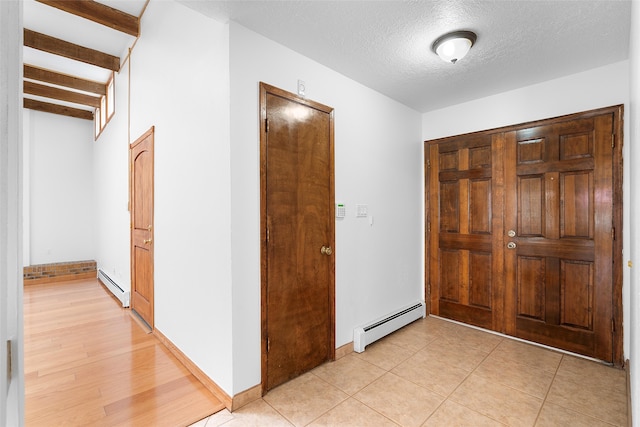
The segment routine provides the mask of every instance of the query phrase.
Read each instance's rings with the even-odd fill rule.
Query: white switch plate
[[[307,95],[306,94],[306,85],[304,81],[300,80],[298,80],[297,88],[298,92],[298,95],[303,96]]]
[[[363,218],[367,217],[368,215],[368,205],[358,204],[360,205],[356,205],[356,217]]]

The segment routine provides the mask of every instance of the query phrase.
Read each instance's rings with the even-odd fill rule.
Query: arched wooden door
[[[153,127],[134,142],[130,147],[131,175],[131,276],[132,283],[131,298],[131,307],[153,330],[154,322],[154,254],[153,228],[154,208],[154,129]]]

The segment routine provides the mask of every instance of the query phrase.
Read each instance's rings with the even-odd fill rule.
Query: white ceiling
[[[424,112],[628,59],[631,0],[356,0],[287,0],[283,1],[269,0],[180,0],[184,4],[219,21],[232,20],[329,67],[420,112]],[[32,0],[24,0],[24,27],[123,58],[135,38]],[[25,47],[24,63],[92,80],[107,82],[109,71]],[[431,51],[431,43],[445,32],[462,29],[475,31],[479,37],[476,44],[464,59],[455,64],[445,63]],[[100,0],[100,2],[136,16],[144,9],[146,0]]]
[[[184,4],[206,15],[222,21],[232,20],[327,66],[420,112],[428,111],[624,60],[628,58],[631,0],[625,0],[511,0],[335,1],[301,0],[296,1],[180,0]],[[431,45],[436,38],[447,32],[462,29],[474,31],[479,36],[476,44],[464,59],[455,64],[445,63],[432,53]]]

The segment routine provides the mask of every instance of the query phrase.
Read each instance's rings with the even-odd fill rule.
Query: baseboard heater
[[[124,290],[105,273],[102,269],[98,269],[98,278],[101,282],[117,299],[121,301],[123,307],[129,307],[130,303],[130,292]]]
[[[426,317],[425,303],[421,301],[409,306],[402,308],[397,311],[363,326],[359,327],[354,330],[354,351],[360,353],[364,351],[366,346],[412,322],[418,319]]]

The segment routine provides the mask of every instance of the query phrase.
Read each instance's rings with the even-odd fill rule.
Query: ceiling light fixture
[[[432,50],[445,62],[455,63],[466,55],[477,39],[477,35],[470,31],[455,31],[441,36],[435,40],[432,46]]]

